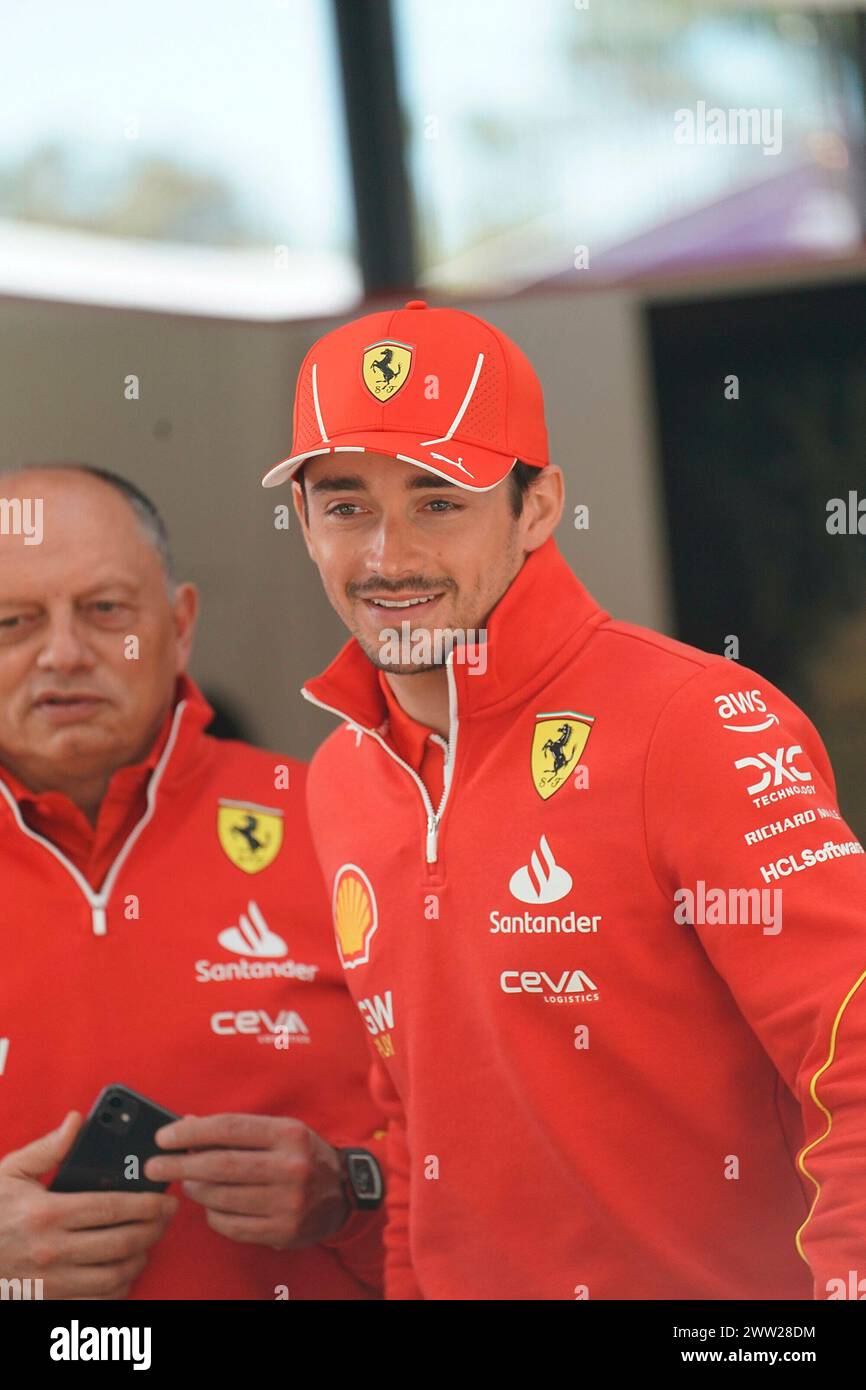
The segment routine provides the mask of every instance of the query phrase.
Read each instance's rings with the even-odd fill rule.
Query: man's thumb
[[[82,1116],[77,1110],[68,1113],[61,1125],[56,1129],[21,1148],[6,1155],[0,1164],[0,1174],[7,1177],[31,1178],[35,1179],[51,1170],[61,1162],[69,1150],[81,1126]]]

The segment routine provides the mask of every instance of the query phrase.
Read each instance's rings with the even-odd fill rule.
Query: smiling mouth
[[[374,607],[386,610],[403,610],[422,606],[438,600],[443,594],[434,594],[427,596],[416,596],[403,599],[390,599],[382,597],[367,597],[362,601]]]

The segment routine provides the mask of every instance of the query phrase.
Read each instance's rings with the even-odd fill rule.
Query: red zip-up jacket
[[[442,800],[434,807],[422,780],[392,746],[378,675],[353,639],[303,694],[346,721],[321,747],[311,765],[307,794],[313,835],[333,901],[336,936],[347,979],[374,1046],[373,1089],[389,1109],[390,1194],[385,1297],[447,1299],[798,1299],[846,1297],[866,1270],[866,857],[836,806],[832,769],[814,726],[790,700],[751,669],[609,617],[573,575],[551,539],[528,559],[487,622],[487,671],[449,659],[450,725]]]
[[[203,732],[213,712],[191,680],[181,678],[176,704],[144,765],[122,769],[111,779],[89,853],[80,812],[56,792],[34,794],[0,769],[0,952],[0,1153],[7,1153],[54,1129],[72,1107],[86,1114],[100,1089],[121,1082],[178,1114],[248,1113],[299,1118],[333,1144],[366,1146],[384,1160],[383,1116],[367,1092],[367,1049],[334,952],[328,909],[306,822],[303,763],[238,742],[217,741]],[[174,1187],[182,1205],[131,1291],[132,1299],[368,1299],[382,1296],[382,1213],[354,1213],[334,1238],[298,1252],[232,1241],[209,1229],[205,1209]],[[69,855],[46,835],[52,826]]]

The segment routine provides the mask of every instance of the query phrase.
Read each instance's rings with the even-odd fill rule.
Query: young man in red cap
[[[220,1299],[368,1299],[380,1296],[382,1211],[361,1178],[375,1176],[380,1115],[367,1092],[367,1052],[331,946],[327,901],[315,864],[304,810],[304,765],[236,741],[217,741],[204,733],[213,712],[186,672],[198,604],[193,585],[174,582],[163,521],[145,496],[116,475],[74,466],[17,470],[0,478],[10,516],[38,514],[37,545],[11,532],[0,537],[0,948],[0,1280],[37,1280],[45,1298]],[[177,1195],[132,1191],[46,1192],[45,1185],[79,1134],[83,1114],[106,1085],[120,1082],[184,1117],[157,1134],[167,1153],[144,1164],[144,1177],[181,1183]]]
[[[299,371],[292,456],[265,476],[267,486],[295,476],[295,505],[329,599],[354,636],[303,695],[343,721],[315,756],[307,788],[313,834],[332,896],[338,952],[374,1049],[373,1085],[390,1114],[386,1297],[476,1299],[824,1299],[866,1292],[866,858],[836,806],[833,773],[816,729],[779,689],[742,666],[608,616],[571,572],[551,538],[563,508],[563,474],[549,463],[541,388],[529,361],[503,333],[474,315],[415,302],[341,326],[313,344]]]

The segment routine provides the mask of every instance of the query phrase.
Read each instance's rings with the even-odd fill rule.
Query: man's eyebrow
[[[310,487],[310,492],[367,491],[366,483],[361,475],[325,475]],[[419,490],[427,488],[456,488],[457,484],[437,474],[413,474],[407,481],[406,486],[407,490]]]
[[[319,493],[339,491],[367,491],[366,485],[361,475],[325,475],[310,486],[311,493]]]
[[[456,489],[458,485],[451,480],[439,475],[431,473],[430,474],[422,473],[423,474],[413,476],[407,484],[407,488],[412,489],[439,488],[452,488]]]
[[[140,592],[141,586],[128,580],[109,575],[96,581],[85,589],[76,594],[76,600],[86,599],[94,594],[107,589],[121,592],[133,596]],[[41,598],[11,597],[0,595],[0,607],[15,607],[27,604],[37,606],[42,602]]]
[[[120,590],[132,595],[140,591],[141,585],[122,578],[109,575],[92,584],[79,595],[81,599],[106,589]]]

